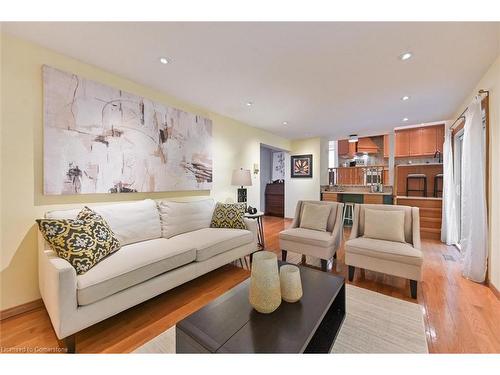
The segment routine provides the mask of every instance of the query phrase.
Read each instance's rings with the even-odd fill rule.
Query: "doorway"
[[[285,187],[285,176],[286,172],[285,163],[287,152],[283,150],[263,144],[261,144],[260,149],[260,210],[270,216],[284,217]]]

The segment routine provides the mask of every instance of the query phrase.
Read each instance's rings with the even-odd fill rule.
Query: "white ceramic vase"
[[[266,251],[261,251],[253,254],[249,298],[250,303],[259,313],[271,313],[277,309],[281,303],[281,290],[278,269],[277,257],[275,253]]]
[[[300,274],[300,270],[297,266],[291,265],[283,265],[280,269],[280,273],[281,295],[283,300],[291,303],[299,301],[302,297],[303,293]]]

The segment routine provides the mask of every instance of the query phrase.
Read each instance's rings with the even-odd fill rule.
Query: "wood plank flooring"
[[[430,353],[500,353],[500,302],[488,287],[468,281],[461,276],[459,255],[455,248],[446,246],[435,240],[422,240],[424,255],[424,275],[418,291],[418,302],[423,308],[429,349]],[[77,351],[81,353],[123,353],[130,352],[164,331],[248,277],[249,271],[233,265],[227,265],[91,327],[77,334]],[[45,308],[41,308],[0,321],[0,353],[17,348],[20,352],[31,351],[51,352],[63,345],[56,338]],[[406,280],[369,271],[357,272],[352,284],[401,299],[414,302],[409,296],[409,286]],[[280,254],[278,233],[290,224],[291,220],[266,216],[264,220],[266,247]],[[338,252],[337,260],[333,263],[331,272],[347,277],[347,268],[344,263],[343,244]],[[296,263],[301,262],[301,255],[289,253],[288,261]],[[445,259],[443,255],[450,255],[455,261]],[[349,234],[349,229],[345,229],[345,239]]]

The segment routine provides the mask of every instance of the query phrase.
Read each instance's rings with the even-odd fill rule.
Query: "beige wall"
[[[474,89],[463,103],[457,110],[454,118],[457,118],[472,100],[473,96],[477,95],[479,89],[490,90],[489,104],[490,124],[490,135],[489,174],[490,178],[489,185],[489,248],[488,277],[491,283],[495,286],[497,290],[500,290],[500,192],[500,56],[494,63],[485,74]]]
[[[7,35],[1,34],[1,86],[0,179],[1,183],[0,194],[0,264],[1,310],[34,300],[39,298],[38,285],[36,241],[37,231],[34,220],[44,215],[44,211],[90,203],[120,201],[148,198],[179,197],[210,194],[223,202],[227,197],[236,198],[236,188],[230,185],[231,171],[240,167],[251,169],[254,163],[259,163],[261,143],[284,149],[291,149],[290,141],[189,104],[175,98],[41,47]],[[213,137],[214,181],[212,191],[114,195],[104,194],[77,196],[44,196],[42,192],[43,185],[42,152],[42,77],[41,68],[43,63],[70,72],[188,111],[213,119]],[[253,176],[253,186],[248,189],[249,203],[255,207],[259,204],[260,187],[258,176]]]
[[[287,172],[287,177],[285,185],[285,217],[290,218],[294,218],[295,208],[298,200],[318,200],[320,199],[321,161],[321,138],[313,138],[298,140],[293,140],[291,144],[291,150],[290,155],[313,154],[313,178],[289,178],[290,170],[290,160],[287,160],[286,170]]]

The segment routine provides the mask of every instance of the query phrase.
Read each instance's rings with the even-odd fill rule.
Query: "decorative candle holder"
[[[293,303],[299,301],[303,294],[302,286],[301,282],[300,271],[298,267],[293,265],[283,265],[280,269],[280,275],[281,295],[283,300],[287,302]]]
[[[250,303],[259,313],[271,313],[277,309],[281,303],[281,290],[278,269],[277,257],[275,253],[266,251],[261,251],[253,254],[249,298]]]

